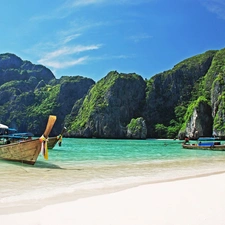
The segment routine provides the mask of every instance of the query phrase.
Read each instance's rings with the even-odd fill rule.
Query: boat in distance
[[[22,141],[14,142],[16,143],[4,144],[0,145],[0,159],[12,161],[19,162],[27,164],[34,165],[41,151],[43,150],[45,159],[47,159],[47,148],[46,150],[48,136],[51,131],[54,124],[56,120],[56,116],[50,115],[48,119],[48,124],[47,122],[46,128],[42,136],[38,139],[30,139]]]
[[[221,144],[220,140],[212,137],[200,137],[197,141],[197,143],[195,144],[190,144],[189,141],[186,140],[182,145],[183,148],[185,149],[202,150],[206,150],[221,151],[225,151],[225,145],[223,144]]]

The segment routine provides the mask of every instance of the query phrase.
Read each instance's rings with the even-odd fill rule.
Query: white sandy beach
[[[81,199],[75,201],[46,206],[40,210],[29,212],[4,215],[0,215],[0,224],[3,225],[89,225],[225,225],[225,174],[219,174],[215,175],[162,183],[150,184],[114,193]]]

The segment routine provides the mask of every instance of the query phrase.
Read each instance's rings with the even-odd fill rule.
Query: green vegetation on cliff
[[[46,86],[40,89],[34,91],[35,99],[34,104],[28,107],[28,114],[33,117],[38,116],[36,117],[44,116],[42,115],[47,116],[51,114],[55,111],[57,111],[57,107],[59,107],[59,106],[56,100],[57,100],[57,96],[59,95],[60,85],[53,86],[47,85]]]
[[[85,98],[81,107],[75,120],[72,124],[71,126],[71,130],[76,131],[80,129],[81,128],[85,127],[85,125],[89,120],[91,116],[94,112],[104,108],[107,106],[107,102],[105,98],[105,93],[115,81],[115,75],[114,77],[112,73],[107,76],[96,83],[94,87],[90,90],[88,94]],[[110,76],[112,79],[107,78]],[[111,82],[106,82],[109,81]]]
[[[181,128],[181,132],[185,132],[186,126],[187,128],[187,123],[191,121],[190,120],[192,116],[195,109],[199,109],[198,108],[201,103],[204,103],[208,105],[211,103],[203,96],[200,96],[198,99],[190,103],[185,114],[184,118],[184,122]]]
[[[116,90],[112,89],[112,88],[119,79],[127,80],[132,79],[139,79],[139,76],[135,74],[120,74],[116,71],[111,71],[103,78],[94,85],[89,92],[85,98],[76,118],[75,119],[72,123],[71,126],[71,130],[76,131],[77,131],[86,126],[88,122],[91,123],[93,119],[92,116],[97,113],[107,113],[107,108],[109,105],[109,96],[110,96],[117,93],[111,93],[115,91]]]
[[[220,109],[219,107],[218,112],[216,115],[214,119],[214,130],[220,131],[221,133],[225,133],[225,91],[222,93],[223,94],[219,96],[218,101],[218,105],[220,105]]]
[[[214,81],[214,79],[216,79],[219,74],[221,80],[221,75],[224,79],[225,73],[225,49],[221,49],[220,51],[217,51],[212,61],[212,63],[206,75],[205,80],[205,87],[207,95],[207,99],[209,99],[210,98],[211,86]]]

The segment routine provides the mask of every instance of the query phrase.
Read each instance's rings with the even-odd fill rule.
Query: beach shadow
[[[42,161],[38,161],[34,164],[36,165],[31,165],[19,162],[11,161],[4,160],[0,159],[0,162],[4,164],[10,164],[16,166],[22,167],[37,168],[43,168],[47,169],[45,168],[54,169],[64,169],[59,166],[58,165],[47,162]]]
[[[44,168],[42,169],[53,169],[68,170],[83,170],[79,168],[67,168],[61,167],[57,165],[43,161],[39,161],[33,166],[40,169]]]
[[[42,169],[40,168],[44,168],[47,169],[45,168],[52,169],[63,169],[63,168],[55,164],[43,161],[37,161],[34,166],[31,167],[39,168]],[[30,165],[25,165],[28,166]]]
[[[79,168],[65,168],[61,167],[58,165],[51,163],[43,161],[38,161],[34,164],[36,165],[31,165],[19,162],[12,161],[8,161],[0,159],[0,162],[6,164],[11,164],[12,166],[21,167],[19,168],[23,169],[28,172],[28,168],[40,169],[57,170],[83,170]]]

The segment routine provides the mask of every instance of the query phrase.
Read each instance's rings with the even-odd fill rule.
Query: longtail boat
[[[46,128],[42,136],[38,139],[30,139],[13,143],[0,145],[0,159],[19,162],[28,164],[33,165],[34,165],[41,151],[42,151],[45,159],[49,158],[48,157],[47,146],[47,139],[49,135],[56,120],[56,116],[50,115],[48,119],[48,124],[47,122]]]
[[[188,142],[183,143],[182,146],[185,149],[202,150],[206,150],[221,151],[225,151],[225,145],[221,143],[218,139],[211,137],[200,137],[197,141],[197,143],[195,144],[191,144]]]
[[[63,135],[65,133],[66,129],[66,127],[64,127],[59,135],[54,137],[49,137],[48,140],[48,144],[47,142],[48,146],[48,149],[53,149],[58,141],[59,146],[61,146]]]

